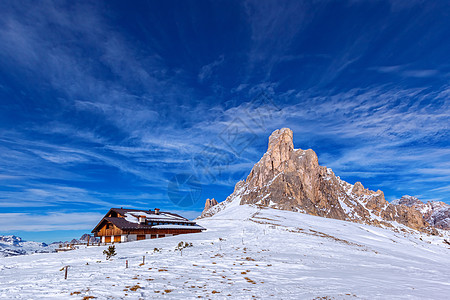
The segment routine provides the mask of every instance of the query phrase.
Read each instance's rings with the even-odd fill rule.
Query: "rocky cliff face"
[[[213,198],[211,199],[207,199],[205,205],[205,207],[201,215],[201,217],[206,217],[212,215],[209,211],[212,207],[218,204],[218,202]]]
[[[429,201],[431,202],[424,203],[417,198],[411,196],[405,195],[400,199],[392,201],[391,203],[397,205],[404,205],[412,208],[420,212],[428,223],[433,226],[440,229],[450,230],[450,205],[443,202]]]
[[[329,168],[319,165],[316,153],[312,150],[293,149],[293,133],[288,127],[273,132],[269,139],[268,149],[259,162],[255,164],[245,181],[241,181],[236,184],[235,191],[223,202],[204,211],[203,217],[212,215],[231,203],[252,204],[284,210],[296,211],[318,216],[364,223],[378,226],[391,227],[394,221],[411,228],[426,231],[432,230],[419,211],[405,205],[394,205],[386,201],[382,191],[371,191],[358,182],[353,185],[342,180]]]

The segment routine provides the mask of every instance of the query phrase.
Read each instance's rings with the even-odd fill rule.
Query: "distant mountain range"
[[[72,239],[71,241],[67,241],[63,242],[62,241],[56,242],[51,243],[51,245],[57,244],[58,245],[63,244],[61,245],[76,244],[88,244],[86,243],[92,244],[99,243],[100,241],[100,239],[94,237],[89,234],[84,234],[78,239]]]
[[[54,252],[56,248],[58,248],[60,244],[64,245],[71,244],[87,244],[87,240],[91,244],[100,242],[99,239],[93,237],[88,234],[84,234],[80,239],[74,239],[69,242],[54,242],[49,245],[45,243],[36,242],[32,241],[25,241],[21,238],[13,235],[8,235],[0,236],[0,257],[6,257],[11,256],[24,255],[36,253],[47,253]]]
[[[0,236],[0,257],[6,257],[11,256],[24,255],[34,253],[40,253],[53,252],[55,248],[44,243],[35,242],[31,241],[25,241],[21,238],[13,235],[9,235],[5,236]]]
[[[255,164],[247,178],[237,183],[233,193],[224,201],[219,203],[214,199],[206,201],[205,208],[200,218],[211,216],[220,211],[231,203],[250,204],[284,210],[295,211],[323,217],[344,220],[400,230],[412,229],[433,234],[438,234],[438,229],[450,229],[450,206],[442,202],[430,202],[425,204],[416,198],[407,196],[391,203],[385,200],[384,194],[381,190],[373,191],[367,189],[359,182],[352,184],[343,181],[329,168],[319,165],[316,153],[312,150],[293,149],[293,133],[288,127],[273,132],[269,138],[268,149],[259,162]]]

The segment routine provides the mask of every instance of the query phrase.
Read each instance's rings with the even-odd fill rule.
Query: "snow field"
[[[398,233],[385,229],[354,223],[317,217],[299,213],[245,206],[230,206],[212,217],[197,221],[208,230],[202,233],[133,242],[115,245],[117,254],[111,261],[107,261],[102,253],[107,246],[85,248],[64,253],[37,254],[0,259],[0,299],[88,299],[92,297],[98,299],[309,299],[324,297],[328,299],[443,299],[450,294],[450,249],[442,242],[442,238],[418,234]],[[180,241],[191,242],[193,246],[183,250],[182,254],[174,249]],[[65,265],[69,266],[68,279],[64,281],[64,271],[60,271]],[[160,248],[161,252],[153,252],[154,248]],[[127,259],[130,268],[124,268]],[[141,265],[143,255],[146,263]]]

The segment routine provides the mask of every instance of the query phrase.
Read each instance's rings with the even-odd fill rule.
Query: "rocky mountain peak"
[[[17,236],[11,235],[6,235],[4,236],[0,236],[0,243],[2,243],[12,245],[16,245],[16,246],[25,241],[21,238]]]
[[[289,153],[294,149],[293,142],[293,133],[291,129],[287,128],[281,128],[283,129],[275,130],[269,137],[268,149],[267,152],[270,152],[274,147],[279,149],[281,153],[282,152]]]
[[[201,216],[204,217],[206,216],[206,212],[208,212],[212,207],[217,205],[218,203],[214,198],[210,199],[208,199],[210,198],[206,199],[205,206]]]
[[[357,182],[353,185],[342,180],[334,174],[332,170],[319,164],[317,154],[312,150],[294,149],[293,138],[293,132],[288,127],[274,131],[270,136],[267,151],[251,170],[245,181],[241,181],[236,184],[234,192],[222,203],[212,205],[208,198],[201,217],[211,216],[226,207],[229,203],[248,204],[300,212],[318,216],[388,227],[393,227],[399,223],[411,228],[426,231],[433,231],[420,212],[405,205],[394,205],[385,200],[384,193],[380,190],[375,192],[364,187],[361,182]]]
[[[419,200],[419,199],[413,196],[405,195],[399,199],[392,201],[392,203],[398,205],[400,204],[405,205],[409,207],[411,207],[415,205],[419,205],[424,203]]]
[[[218,202],[213,198],[211,199],[207,199],[205,204],[205,208],[204,209],[206,210],[212,207],[213,206],[218,204]]]

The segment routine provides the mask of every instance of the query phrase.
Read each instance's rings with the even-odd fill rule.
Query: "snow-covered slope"
[[[209,230],[201,233],[127,243],[116,245],[117,256],[107,262],[101,252],[107,247],[91,247],[59,254],[38,254],[0,259],[0,298],[27,298],[80,299],[89,295],[101,299],[193,299],[198,297],[216,299],[314,299],[320,297],[324,299],[445,299],[450,293],[450,246],[443,243],[443,238],[417,233],[399,233],[373,226],[313,216],[301,213],[244,205],[236,205],[232,202],[212,217],[202,219],[197,222]],[[185,249],[182,253],[173,250],[180,241],[191,242],[193,246]],[[64,281],[64,272],[59,270],[69,265],[68,279]],[[160,252],[154,252],[153,248],[160,248]],[[127,260],[130,268],[124,268]],[[141,265],[144,255],[146,264]]]
[[[25,241],[19,237],[12,235],[7,235],[5,236],[0,236],[0,257],[5,257],[12,256],[29,254],[34,253],[45,253],[54,251],[55,246],[49,246],[44,243],[35,242],[31,241]]]

